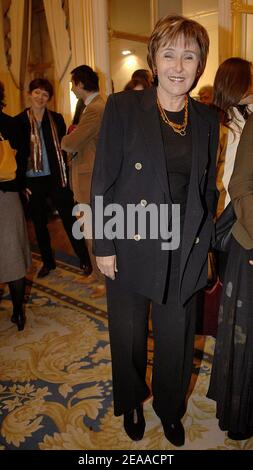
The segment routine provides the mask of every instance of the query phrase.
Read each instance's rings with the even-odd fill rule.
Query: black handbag
[[[232,233],[232,229],[235,222],[236,218],[233,207],[230,201],[224,210],[219,218],[215,221],[215,240],[212,244],[212,249],[215,250],[225,252],[229,251],[229,249]]]

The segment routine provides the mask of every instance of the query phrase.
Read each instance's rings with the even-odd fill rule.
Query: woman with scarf
[[[16,124],[23,136],[23,142],[18,152],[18,175],[20,183],[25,192],[30,204],[31,215],[35,228],[36,235],[43,262],[43,266],[38,273],[38,277],[46,277],[51,270],[57,268],[50,243],[50,238],[47,226],[47,207],[46,203],[47,197],[51,198],[62,220],[66,232],[73,248],[80,261],[80,267],[87,276],[91,274],[92,268],[85,240],[76,240],[72,234],[72,225],[76,220],[72,213],[74,204],[73,195],[68,185],[64,155],[61,151],[59,143],[66,132],[66,126],[62,115],[47,109],[47,105],[53,94],[53,87],[47,79],[38,78],[31,81],[29,85],[29,95],[31,106],[15,117]]]

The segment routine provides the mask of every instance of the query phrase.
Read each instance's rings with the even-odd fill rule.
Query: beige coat
[[[253,249],[253,113],[248,119],[245,125],[237,150],[236,158],[233,172],[228,189],[236,213],[237,221],[233,228],[233,234],[237,241],[246,249]]]
[[[87,106],[81,117],[80,121],[75,130],[63,137],[61,144],[62,149],[69,152],[78,154],[71,160],[71,184],[74,194],[74,199],[80,203],[90,203],[90,187],[96,149],[96,145],[103,115],[105,104],[101,96],[97,95]]]

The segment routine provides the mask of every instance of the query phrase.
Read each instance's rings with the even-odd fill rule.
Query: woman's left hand
[[[112,256],[107,256],[101,257],[97,256],[96,259],[97,264],[98,268],[101,272],[103,274],[113,280],[115,279],[115,272],[117,272],[116,256],[114,255],[110,255]]]
[[[249,265],[250,263],[253,267],[253,260],[249,260]]]

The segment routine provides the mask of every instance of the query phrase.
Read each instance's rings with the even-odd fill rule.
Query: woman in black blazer
[[[218,138],[218,118],[213,110],[189,98],[189,91],[195,87],[204,70],[210,41],[205,29],[194,21],[178,16],[168,16],[158,22],[150,38],[148,60],[151,68],[158,81],[158,86],[141,91],[128,91],[115,94],[108,99],[98,144],[92,184],[92,199],[94,222],[94,251],[99,269],[106,275],[110,340],[111,344],[115,416],[124,414],[124,428],[131,439],[138,440],[143,437],[145,426],[142,403],[151,394],[146,382],[148,315],[151,306],[154,343],[154,358],[152,382],[153,408],[161,420],[166,438],[176,446],[184,445],[185,433],[181,420],[186,410],[186,397],[191,375],[194,342],[195,318],[193,303],[194,294],[207,283],[207,255],[213,228],[213,215],[216,203],[215,166]],[[138,213],[138,225],[129,216],[135,206]],[[101,232],[101,218],[105,209],[104,234]],[[143,221],[149,211],[146,233]]]
[[[92,268],[87,248],[84,239],[78,240],[72,236],[72,226],[76,220],[72,213],[74,204],[73,195],[68,185],[64,155],[61,150],[59,143],[66,132],[66,125],[61,114],[47,110],[46,106],[53,94],[52,84],[46,79],[39,78],[33,80],[29,85],[29,96],[32,106],[15,117],[16,124],[23,136],[23,142],[19,149],[17,157],[18,165],[18,178],[21,186],[25,192],[30,204],[31,214],[42,259],[43,265],[39,272],[37,277],[44,277],[49,274],[50,270],[55,269],[56,265],[51,246],[47,223],[47,209],[46,200],[48,196],[52,199],[55,206],[58,211],[69,239],[76,254],[80,260],[80,266],[86,276],[92,273]]]

